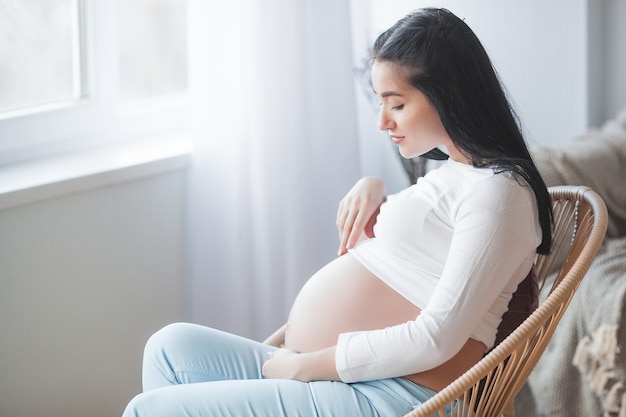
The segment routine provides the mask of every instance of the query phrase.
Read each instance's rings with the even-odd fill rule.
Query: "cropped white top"
[[[416,184],[389,198],[381,207],[374,230],[375,238],[362,240],[351,252],[360,262],[388,285],[421,309],[421,314],[413,321],[379,330],[344,333],[339,336],[336,351],[336,368],[344,383],[400,376],[425,371],[442,364],[454,356],[470,337],[483,342],[488,348],[493,345],[499,323],[513,293],[530,269],[542,237],[534,194],[531,188],[508,173],[495,174],[491,168],[478,168],[449,159],[445,164],[419,179]]]

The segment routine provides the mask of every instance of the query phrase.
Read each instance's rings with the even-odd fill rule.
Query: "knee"
[[[187,343],[185,334],[189,332],[190,325],[185,323],[175,323],[166,326],[159,330],[150,337],[146,343],[144,348],[142,366],[142,380],[144,391],[152,390],[152,389],[173,384],[176,382],[176,365],[182,356],[184,356],[185,346]]]
[[[159,356],[165,351],[167,351],[174,347],[176,343],[177,343],[184,339],[184,334],[186,334],[193,325],[186,323],[172,323],[162,328],[153,334],[147,341],[144,348],[144,358],[148,358],[156,355]]]

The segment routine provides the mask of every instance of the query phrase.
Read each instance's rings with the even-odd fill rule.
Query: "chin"
[[[424,153],[410,152],[406,151],[401,148],[399,148],[399,152],[402,157],[406,159],[411,159],[419,156],[423,154]]]

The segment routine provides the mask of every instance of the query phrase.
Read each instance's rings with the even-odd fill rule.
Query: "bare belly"
[[[420,309],[401,296],[373,274],[351,255],[346,254],[329,263],[310,278],[301,290],[295,300],[290,313],[285,338],[285,347],[300,353],[313,351],[336,345],[339,334],[344,332],[379,329],[413,320],[420,314]],[[448,362],[430,371],[406,376],[409,380],[438,391],[480,359],[485,349],[482,343],[470,339],[459,353]]]
[[[297,352],[306,352],[318,350],[335,345],[339,334],[345,332],[383,328],[416,319],[420,312],[418,308],[388,286],[368,270],[349,253],[332,261],[310,278],[301,290],[293,304],[289,317],[285,341],[285,346]]]

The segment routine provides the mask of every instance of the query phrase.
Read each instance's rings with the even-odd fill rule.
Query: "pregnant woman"
[[[284,348],[278,349],[228,333],[192,324],[173,324],[152,335],[146,346],[143,367],[144,392],[130,401],[123,416],[203,416],[401,416],[425,401],[478,361],[494,343],[498,326],[517,285],[529,274],[536,253],[547,253],[551,245],[551,207],[549,194],[533,162],[490,60],[476,36],[464,22],[444,9],[422,9],[403,18],[376,40],[373,50],[371,74],[373,87],[381,103],[379,127],[387,132],[405,159],[421,155],[448,160],[400,193],[387,196],[383,182],[374,178],[360,179],[340,203],[337,218],[340,240],[339,256],[312,276],[297,296],[289,316]]]

